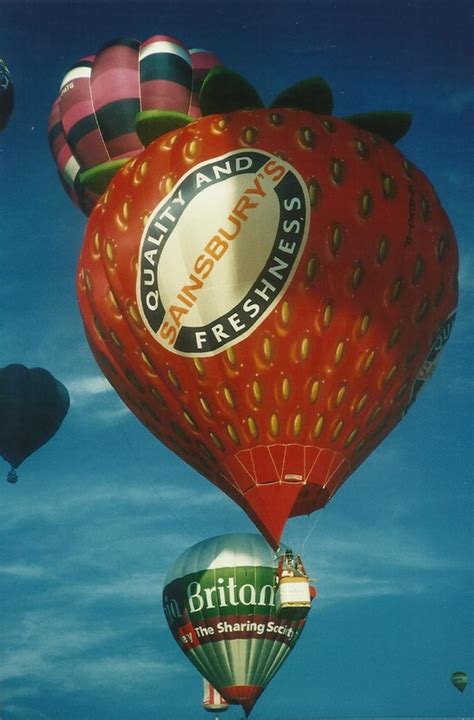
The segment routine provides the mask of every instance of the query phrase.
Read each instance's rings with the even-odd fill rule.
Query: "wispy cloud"
[[[0,565],[0,575],[5,575],[12,576],[18,579],[22,579],[26,580],[31,579],[38,579],[44,575],[44,568],[30,564],[16,564],[14,565]]]

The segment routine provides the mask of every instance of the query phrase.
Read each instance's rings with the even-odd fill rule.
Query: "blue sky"
[[[47,117],[67,67],[115,36],[128,34],[142,40],[156,33],[175,35],[189,45],[212,49],[225,63],[250,78],[268,103],[282,88],[310,75],[323,75],[333,88],[336,115],[384,108],[412,110],[414,126],[399,148],[431,178],[456,230],[461,257],[459,310],[454,330],[434,376],[404,420],[343,487],[323,512],[289,522],[284,541],[301,549],[319,592],[301,641],[254,708],[253,720],[337,718],[457,718],[474,716],[472,686],[461,695],[448,682],[453,669],[474,674],[473,591],[473,321],[474,269],[472,199],[473,55],[472,4],[460,1],[261,0],[134,3],[3,2],[0,11],[0,52],[10,67],[16,87],[16,107],[7,129],[0,135],[1,283],[0,290],[1,366],[14,362],[46,367],[68,386],[73,404],[57,436],[21,466],[17,486],[0,482],[0,714],[3,720],[123,720],[132,718],[174,720],[202,718],[200,678],[170,637],[161,609],[161,585],[169,565],[188,546],[216,533],[254,531],[250,522],[236,506],[157,442],[132,416],[100,375],[85,341],[75,295],[75,270],[86,220],[61,190],[47,144]],[[242,717],[234,707],[224,717]]]

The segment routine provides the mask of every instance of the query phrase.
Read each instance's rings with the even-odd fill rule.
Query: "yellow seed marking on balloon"
[[[273,413],[270,420],[270,431],[273,436],[278,436],[280,427],[278,415],[275,413]]]
[[[252,145],[257,142],[259,138],[259,132],[255,127],[249,126],[242,130],[241,137],[242,142],[246,145]]]
[[[198,430],[198,427],[196,423],[190,413],[186,410],[185,411],[184,409],[183,414],[187,422],[192,426],[194,430]]]
[[[298,436],[301,432],[303,425],[303,421],[302,414],[298,412],[295,416],[293,423],[293,435]]]
[[[228,126],[228,122],[225,117],[220,117],[212,123],[211,127],[211,131],[215,134],[217,135],[221,134],[225,131]]]
[[[257,438],[259,434],[258,427],[255,420],[251,415],[247,419],[247,424],[249,431],[252,436],[252,437]]]
[[[398,368],[398,364],[394,364],[388,372],[384,380],[385,384],[389,384],[392,380]]]
[[[206,399],[202,396],[200,396],[199,401],[202,408],[205,413],[208,417],[212,417],[213,413],[211,407]]]
[[[231,347],[230,347],[226,349],[226,356],[228,360],[228,362],[233,366],[237,365],[236,364],[236,355],[235,350]]]
[[[254,380],[252,384],[252,389],[253,395],[255,399],[258,403],[260,403],[262,399],[262,389],[260,383],[256,380]]]
[[[320,415],[315,425],[313,432],[313,437],[316,438],[320,437],[324,427],[324,417]]]
[[[290,396],[291,392],[291,387],[289,378],[285,377],[282,382],[282,389],[281,387],[282,396],[284,400],[288,400]]]
[[[357,435],[360,429],[356,428],[351,431],[344,444],[344,447],[348,447],[353,441]]]
[[[310,347],[309,344],[309,340],[306,336],[301,342],[300,349],[300,356],[302,360],[306,360],[308,356]]]
[[[115,224],[119,231],[124,232],[128,229],[128,225],[125,218],[124,219],[122,214],[116,213],[114,217],[114,220]]]
[[[147,173],[148,169],[148,163],[149,162],[145,161],[136,167],[134,172],[132,181],[135,186],[140,185],[143,181]]]
[[[380,413],[382,409],[382,406],[378,404],[372,412],[368,419],[368,423],[372,423],[378,416]]]
[[[345,165],[343,160],[339,159],[333,159],[331,163],[330,170],[331,177],[334,183],[338,184],[342,183],[345,177]]]
[[[357,445],[354,450],[354,453],[359,453],[363,448],[366,443],[366,438],[363,438]]]
[[[377,255],[377,259],[380,265],[385,261],[388,255],[389,246],[389,242],[387,236],[383,236],[379,243]]]
[[[381,179],[382,185],[383,194],[386,199],[393,199],[396,194],[396,185],[394,180],[391,176],[383,174]]]
[[[95,232],[93,238],[93,251],[96,256],[100,254],[100,236],[98,232]]]
[[[413,283],[416,284],[418,283],[425,269],[425,263],[423,257],[419,256],[418,255],[414,270],[412,278]]]
[[[306,267],[306,277],[308,282],[311,282],[314,278],[316,274],[317,265],[317,261],[315,256],[311,256],[308,260]]]
[[[320,383],[318,380],[314,380],[311,386],[310,393],[310,402],[313,403],[316,401],[319,395],[320,389]]]
[[[357,152],[361,158],[366,158],[369,156],[369,152],[368,148],[366,144],[363,140],[359,139],[355,141],[355,144]]]
[[[270,124],[277,126],[283,124],[284,119],[282,115],[279,113],[271,112],[269,115],[269,120]]]
[[[342,358],[344,353],[345,345],[344,341],[340,341],[337,346],[336,348],[335,357],[335,364],[339,364]]]
[[[408,388],[410,384],[410,380],[406,380],[402,385],[397,392],[394,397],[394,403],[397,403],[401,398]]]
[[[129,219],[129,202],[127,201],[125,201],[122,206],[122,215],[125,221]]]
[[[164,407],[167,407],[167,404],[165,400],[161,394],[156,388],[152,387],[150,391],[152,395],[159,403],[161,405]]]
[[[400,337],[401,333],[401,329],[400,326],[397,326],[392,333],[390,337],[388,345],[390,349],[393,348],[398,341]]]
[[[114,249],[112,244],[111,241],[107,240],[105,244],[105,247],[106,257],[110,264],[114,263]]]
[[[363,273],[363,269],[361,265],[357,265],[357,266],[354,271],[352,277],[352,287],[355,291],[359,287],[362,279]]]
[[[90,274],[87,272],[85,272],[84,275],[84,280],[86,288],[90,293],[92,290],[92,284]]]
[[[405,173],[408,178],[411,178],[413,173],[413,165],[406,159],[404,159],[403,164],[403,169]]]
[[[375,358],[375,352],[376,351],[372,350],[367,357],[364,364],[363,371],[366,372],[369,370],[373,363]]]
[[[361,321],[360,330],[360,334],[361,336],[365,335],[370,325],[370,316],[368,313],[362,317]]]
[[[163,194],[168,194],[173,188],[175,184],[175,180],[174,180],[173,176],[169,175],[165,177],[161,181],[160,185],[160,189],[161,189]]]
[[[346,394],[346,386],[342,385],[339,389],[337,393],[335,403],[337,408],[338,407],[342,404]]]
[[[121,314],[117,300],[112,290],[109,288],[107,292],[108,297],[111,304],[116,312],[118,312],[121,316]]]
[[[290,310],[288,301],[285,300],[282,304],[281,311],[281,318],[284,324],[286,325],[289,323],[290,319]]]
[[[394,302],[398,300],[401,294],[403,281],[400,277],[399,279],[397,279],[392,287],[391,294],[391,301]]]
[[[329,302],[325,307],[324,311],[323,320],[323,324],[325,328],[328,328],[331,323],[333,316],[333,310],[332,306]]]
[[[224,450],[224,447],[222,443],[218,437],[211,431],[209,433],[211,439],[218,449],[223,450]]]
[[[428,312],[430,303],[429,302],[428,298],[424,298],[424,299],[419,307],[416,315],[416,319],[417,323],[420,323],[426,316]]]
[[[141,351],[141,357],[144,363],[151,372],[156,373],[156,371],[152,363],[152,362],[148,356],[144,351]]]
[[[333,122],[330,122],[332,121],[328,119],[324,119],[322,120],[321,121],[321,125],[329,132],[333,132],[335,131],[335,127]]]
[[[360,214],[364,219],[368,218],[372,211],[373,205],[372,195],[369,191],[365,191],[361,197],[360,206]]]
[[[233,409],[235,408],[235,401],[234,396],[232,392],[228,387],[224,387],[223,393],[226,401],[229,406]]]
[[[200,376],[204,376],[205,374],[205,369],[203,363],[201,359],[197,357],[194,357],[193,360],[194,365],[197,371]]]
[[[266,337],[264,340],[263,347],[263,351],[266,361],[270,361],[272,357],[272,351],[273,353],[272,344],[270,338]]]
[[[359,400],[356,406],[355,411],[356,414],[360,413],[365,406],[368,398],[368,394],[364,393]]]
[[[160,149],[167,151],[171,150],[176,143],[178,139],[178,136],[179,135],[175,134],[168,137],[164,136],[166,137],[160,142]]]
[[[178,378],[177,377],[171,370],[168,370],[168,378],[177,389],[181,389],[181,385]]]
[[[119,348],[122,352],[123,348],[123,344],[113,330],[110,331],[110,336],[112,340],[118,349]]]
[[[319,183],[315,180],[311,180],[308,184],[308,190],[310,202],[311,207],[316,207],[319,201],[321,193],[321,189]]]
[[[439,237],[436,248],[436,253],[438,261],[442,261],[445,255],[448,245],[449,239],[447,233],[444,233]]]
[[[330,242],[330,247],[331,251],[335,256],[339,252],[341,245],[343,237],[343,228],[338,224],[334,226]]]
[[[137,308],[135,304],[133,302],[127,309],[127,311],[134,324],[140,327],[142,326],[142,322]]]
[[[310,149],[314,148],[316,140],[316,136],[314,132],[311,128],[301,127],[298,133],[298,141],[301,146],[306,149]]]
[[[227,431],[230,437],[236,445],[240,443],[240,439],[238,434],[236,430],[231,424],[227,424]]]
[[[105,340],[106,336],[105,330],[104,329],[98,317],[94,315],[93,322],[94,322],[94,326],[99,336],[102,340]]]
[[[431,206],[428,200],[424,197],[422,197],[421,203],[422,217],[425,222],[430,219],[431,215]]]
[[[342,430],[344,424],[342,420],[339,420],[333,432],[331,437],[332,441],[336,441],[339,436]]]
[[[194,139],[189,142],[185,145],[184,152],[185,160],[189,161],[193,161],[199,153],[199,140]]]

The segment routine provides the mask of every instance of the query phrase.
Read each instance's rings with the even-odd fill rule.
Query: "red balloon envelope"
[[[78,294],[89,343],[101,368],[132,411],[161,440],[240,505],[275,547],[288,517],[308,513],[325,505],[344,481],[399,422],[433,368],[452,327],[457,299],[457,247],[451,225],[428,179],[389,142],[350,123],[328,116],[287,108],[257,109],[207,116],[157,140],[117,174],[90,219],[80,260]]]

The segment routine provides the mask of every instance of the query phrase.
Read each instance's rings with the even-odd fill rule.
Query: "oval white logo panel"
[[[271,154],[260,150],[239,150],[201,163],[184,175],[151,215],[141,239],[137,280],[137,301],[145,324],[159,343],[170,351],[185,355],[214,354],[246,337],[269,313],[284,293],[295,271],[308,235],[310,206],[307,188],[302,178],[291,165]]]

